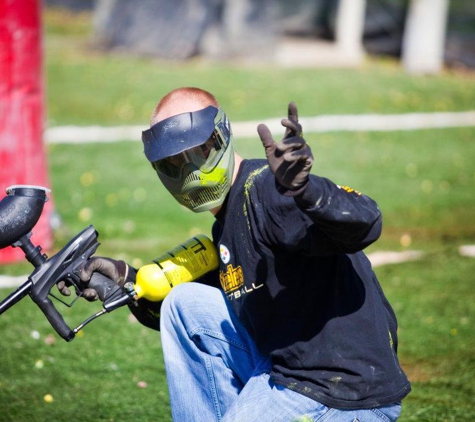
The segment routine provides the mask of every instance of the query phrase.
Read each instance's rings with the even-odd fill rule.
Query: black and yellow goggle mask
[[[231,140],[231,130],[226,114],[219,108],[209,106],[201,110],[177,115],[161,121],[142,133],[142,140],[144,144],[144,151],[147,158],[152,164],[156,171],[168,177],[175,178],[179,176],[180,167],[189,162],[204,173],[211,172],[219,161]]]

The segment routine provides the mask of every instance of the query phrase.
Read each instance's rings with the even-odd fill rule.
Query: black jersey
[[[250,332],[261,352],[272,356],[271,377],[275,383],[297,391],[330,407],[349,409],[377,407],[399,401],[409,393],[410,385],[399,364],[397,356],[397,323],[395,315],[383,292],[367,258],[361,250],[379,237],[381,229],[381,213],[374,200],[350,188],[337,185],[327,179],[312,175],[303,196],[295,197],[284,196],[277,191],[274,177],[265,160],[244,160],[226,201],[213,227],[213,237],[220,254],[219,282],[234,310]]]

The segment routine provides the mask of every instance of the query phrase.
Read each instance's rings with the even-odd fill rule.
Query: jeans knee
[[[195,315],[202,314],[208,310],[212,312],[215,295],[220,295],[216,297],[221,298],[221,294],[218,289],[198,283],[189,282],[181,284],[173,287],[162,303],[160,321],[161,319],[161,330],[169,330],[178,324],[182,325]]]
[[[172,288],[168,295],[164,299],[162,307],[169,308],[177,307],[180,308],[188,306],[189,303],[194,304],[200,301],[207,294],[206,289],[210,289],[210,287],[199,283],[189,282],[191,283],[186,283],[180,284]]]

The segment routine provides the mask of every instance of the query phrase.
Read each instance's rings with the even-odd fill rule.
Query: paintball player
[[[244,160],[235,152],[230,122],[212,94],[197,88],[179,88],[164,96],[153,111],[150,129],[143,132],[144,152],[162,183],[180,204],[195,212],[210,211],[215,218],[211,234],[220,257],[219,268],[195,282],[177,285],[160,304],[141,299],[138,306],[130,308],[142,323],[161,332],[173,420],[179,422],[204,421],[274,422],[319,421],[396,421],[400,414],[401,400],[410,392],[410,385],[397,359],[397,321],[367,258],[362,250],[379,238],[382,226],[380,209],[374,201],[362,193],[311,173],[314,159],[310,147],[304,140],[295,103],[288,104],[288,118],[281,120],[286,133],[281,141],[275,142],[269,128],[261,124],[257,129],[267,159]],[[96,257],[86,262],[81,277],[86,282],[96,270],[120,284],[134,279],[135,270],[122,261]]]

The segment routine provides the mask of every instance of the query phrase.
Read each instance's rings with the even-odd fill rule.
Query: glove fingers
[[[297,106],[295,102],[290,102],[288,106],[288,119],[296,123],[298,123],[298,111]]]
[[[277,143],[274,142],[267,127],[261,127],[257,129],[263,143],[266,148],[266,153],[270,167],[275,176],[279,191],[282,193],[281,188],[297,192],[308,182],[310,172],[313,162],[313,156],[310,148],[302,137],[302,127],[298,120],[298,111],[297,106],[294,102],[290,102],[288,106],[288,114],[287,118],[282,119],[281,124],[285,127],[284,139]]]
[[[297,122],[289,119],[282,119],[281,121],[282,127],[283,125],[286,129],[286,135],[288,135],[284,137],[295,136],[300,136],[302,133],[302,129],[301,125]]]
[[[95,301],[100,298],[99,297],[98,294],[96,290],[90,288],[86,288],[83,292],[83,296],[86,300],[91,301]]]
[[[71,291],[70,290],[66,285],[65,281],[60,281],[57,283],[57,287],[60,293],[65,296],[69,296],[71,295]]]
[[[290,138],[284,139],[283,141],[276,143],[276,149],[281,152],[283,152],[295,150],[299,150],[303,148],[307,145],[304,139],[299,137],[292,137]]]
[[[291,118],[284,118],[282,119],[281,120],[281,124],[287,127],[289,126],[293,128],[300,128],[301,126],[298,121],[290,119]]]
[[[270,148],[274,147],[275,143],[273,139],[272,135],[268,127],[264,124],[259,124],[257,128],[258,133],[262,143],[266,150],[266,151]]]
[[[109,260],[105,258],[97,257],[93,257],[87,261],[83,266],[80,271],[80,278],[82,282],[87,282],[91,279],[92,273],[96,271],[114,280],[116,276],[116,270],[114,264]]]
[[[283,157],[286,161],[292,162],[301,161],[308,161],[313,162],[313,156],[309,148],[300,148],[302,149],[294,150],[290,151],[284,154]]]

